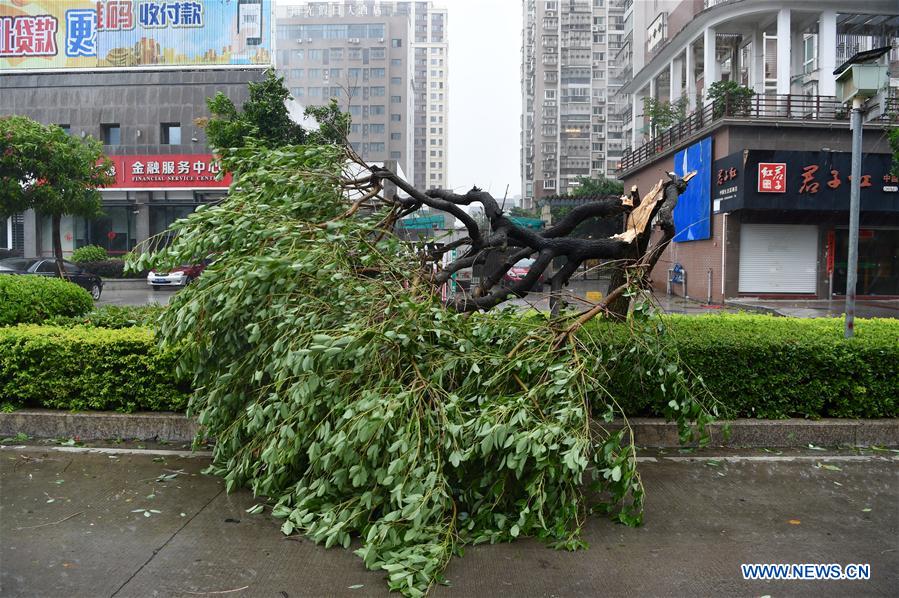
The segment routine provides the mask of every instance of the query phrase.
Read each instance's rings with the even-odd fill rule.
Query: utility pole
[[[846,297],[844,335],[846,339],[854,337],[854,327],[858,262],[858,248],[859,226],[862,139],[863,119],[862,117],[864,98],[854,97],[852,101],[851,119],[852,137],[850,198],[850,213]]]

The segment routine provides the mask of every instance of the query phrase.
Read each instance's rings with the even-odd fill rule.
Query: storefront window
[[[150,210],[150,236],[156,235],[168,229],[171,224],[177,220],[186,217],[196,209],[196,205],[173,205],[163,206],[151,205]]]
[[[87,245],[95,245],[105,248],[110,255],[122,255],[134,248],[136,244],[135,231],[135,218],[133,206],[104,206],[103,215],[91,220],[80,218],[76,219],[74,230],[76,247]]]
[[[859,233],[857,295],[883,296],[888,295],[899,296],[899,230],[867,229],[862,228]],[[833,290],[835,294],[844,295],[846,291],[848,254],[848,229],[835,230],[835,258],[833,280]]]

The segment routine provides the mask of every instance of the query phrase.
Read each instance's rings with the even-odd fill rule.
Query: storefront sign
[[[758,179],[757,192],[762,193],[782,193],[786,192],[785,182],[786,178],[786,163],[759,163],[757,171],[758,173]]]
[[[110,156],[115,183],[107,188],[114,189],[164,189],[177,188],[214,189],[229,188],[232,178],[231,173],[225,173],[219,181],[220,166],[217,160],[210,154],[171,154],[162,155]]]
[[[768,210],[848,211],[851,182],[851,154],[847,152],[811,152],[768,150],[750,150],[730,155],[714,162],[713,199],[716,212],[743,209]],[[888,154],[864,154],[862,162],[862,173],[860,177],[861,211],[899,212],[899,194],[890,191],[899,180],[891,171],[892,157]],[[742,183],[744,178],[751,182],[747,185]]]
[[[254,64],[266,65],[271,63],[271,0],[3,0],[0,4],[0,70],[128,68],[163,65],[231,65]]]

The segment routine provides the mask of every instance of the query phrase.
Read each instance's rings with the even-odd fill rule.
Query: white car
[[[169,272],[160,272],[150,271],[147,278],[148,283],[155,291],[165,287],[181,287],[185,286],[194,280],[204,269],[204,265],[187,265],[178,267]]]

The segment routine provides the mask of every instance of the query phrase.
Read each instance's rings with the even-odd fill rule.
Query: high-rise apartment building
[[[418,188],[446,187],[447,183],[448,148],[448,71],[447,10],[434,7],[433,2],[385,1],[308,2],[279,6],[277,10],[275,63],[296,101],[304,105],[322,105],[334,98],[353,116],[349,140],[362,157],[370,161],[395,160]]]
[[[622,122],[612,99],[623,81],[612,59],[624,42],[624,11],[631,0],[524,0],[523,5],[521,174],[524,207],[532,207],[534,201],[543,197],[566,193],[577,185],[579,177],[613,176],[622,151]]]

